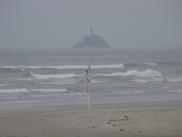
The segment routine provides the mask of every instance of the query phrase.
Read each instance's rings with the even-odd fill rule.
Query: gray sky
[[[93,27],[96,33],[101,36],[113,47],[119,48],[120,47],[127,47],[132,48],[137,47],[182,47],[182,0],[0,0],[0,48],[63,48],[72,47],[75,43],[83,38],[83,36],[88,34],[89,27]]]

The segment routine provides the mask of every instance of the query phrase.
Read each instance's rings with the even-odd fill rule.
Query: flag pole
[[[90,87],[91,83],[90,76],[90,64],[89,62],[88,69],[87,68],[85,76],[86,88],[88,96],[88,109],[90,113],[91,110],[91,94]]]
[[[90,113],[91,110],[91,97],[90,86],[88,84],[87,88],[88,92],[88,109]]]

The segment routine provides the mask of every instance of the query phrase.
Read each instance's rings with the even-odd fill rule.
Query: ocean
[[[62,105],[71,104],[87,104],[87,97],[86,86],[84,82],[85,76],[85,70],[87,69],[89,62],[91,65],[91,84],[90,88],[91,90],[92,102],[96,104],[103,103],[107,103],[127,101],[131,101],[141,100],[154,100],[157,96],[159,101],[166,98],[175,97],[182,100],[182,51],[178,50],[139,50],[103,49],[51,49],[29,50],[18,49],[14,50],[0,50],[0,105],[5,104],[17,104],[15,105],[24,104],[33,105],[56,104]]]

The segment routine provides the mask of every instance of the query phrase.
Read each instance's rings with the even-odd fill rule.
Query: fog
[[[149,48],[153,47],[162,48],[178,48],[182,47],[182,38],[181,40],[182,32],[182,0],[0,0],[0,49],[8,48],[12,49],[17,48],[69,48],[73,47],[75,43],[83,38],[87,34],[90,27],[94,29],[95,33],[101,36],[114,48]]]

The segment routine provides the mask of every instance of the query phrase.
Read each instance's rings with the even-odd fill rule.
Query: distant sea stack
[[[83,40],[84,41],[81,41],[77,42],[73,48],[111,48],[111,47],[102,37],[95,34],[92,28],[90,28],[89,31],[89,35],[84,37]]]

